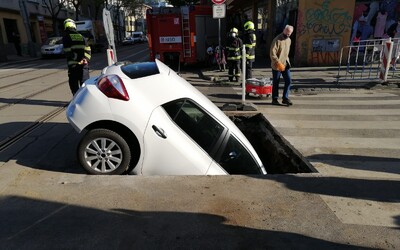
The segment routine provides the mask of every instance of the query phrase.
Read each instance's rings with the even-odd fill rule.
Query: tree
[[[79,20],[79,12],[80,6],[83,4],[81,3],[85,0],[69,0],[72,5],[74,6],[75,10],[75,21]]]
[[[58,29],[58,20],[57,18],[61,10],[66,4],[67,0],[43,0],[42,2],[45,7],[46,8],[47,8],[51,16],[52,20],[52,25],[53,31],[57,37],[60,33]]]
[[[106,3],[106,1],[102,0],[92,0],[94,5],[94,19],[97,20],[98,20],[100,15],[102,15],[102,10],[104,7]]]
[[[185,6],[188,5],[192,5],[199,4],[200,0],[169,0],[168,2],[175,7]]]

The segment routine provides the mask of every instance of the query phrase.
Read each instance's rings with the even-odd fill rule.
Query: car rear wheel
[[[129,146],[125,139],[115,132],[107,129],[92,129],[81,140],[78,147],[78,158],[80,163],[86,171],[91,174],[106,175],[115,175],[124,173],[128,169],[131,159],[131,151]]]

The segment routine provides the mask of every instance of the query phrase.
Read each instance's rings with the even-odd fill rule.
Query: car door
[[[194,103],[183,100],[176,100],[154,110],[149,120],[144,136],[144,157],[142,171],[143,174],[152,175],[205,175],[207,172],[213,160],[209,153],[216,152],[217,144],[222,142],[222,138],[225,128],[214,120],[210,119],[210,116]],[[199,127],[201,121],[203,128]]]

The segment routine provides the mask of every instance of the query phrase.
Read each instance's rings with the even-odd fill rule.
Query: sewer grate
[[[285,139],[271,124],[262,114],[241,115],[227,114],[230,118],[248,139],[259,156],[269,174],[301,173],[317,173],[317,171],[308,160]]]

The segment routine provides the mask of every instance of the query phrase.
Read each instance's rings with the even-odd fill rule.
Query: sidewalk
[[[295,92],[300,91],[335,91],[361,88],[368,89],[375,87],[381,87],[383,84],[378,80],[342,80],[338,83],[338,67],[334,66],[328,66],[324,67],[292,67],[291,69],[292,83],[291,90]],[[221,71],[216,67],[203,69],[198,72],[200,78],[215,84],[228,85],[240,85],[237,83],[230,83],[228,80],[228,67],[225,71]],[[253,77],[261,79],[262,78],[268,78],[272,80],[272,71],[270,65],[266,60],[262,61],[258,60],[253,66]],[[281,84],[283,84],[283,79],[281,78]],[[395,87],[397,84],[393,84]]]

